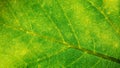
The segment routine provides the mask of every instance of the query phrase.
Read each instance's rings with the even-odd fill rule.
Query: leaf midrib
[[[106,55],[93,51],[85,48],[81,47],[80,48],[70,44],[69,43],[58,40],[57,40],[54,38],[49,38],[51,37],[41,35],[31,31],[27,31],[22,28],[18,29],[19,28],[12,28],[11,26],[5,25],[3,26],[6,28],[10,28],[8,29],[16,30],[21,32],[21,31],[25,33],[26,34],[30,34],[28,35],[34,36],[47,40],[51,42],[54,42],[62,44],[68,47],[68,48],[72,48],[83,52],[88,54],[96,56],[110,61],[115,62],[120,64],[120,59]],[[42,60],[41,59],[41,61],[42,61]]]

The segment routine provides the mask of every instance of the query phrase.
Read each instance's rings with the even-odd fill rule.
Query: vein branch
[[[86,0],[86,1],[99,11],[105,18],[105,19],[112,28],[117,34],[118,35],[120,35],[120,32],[114,24],[110,19],[105,13],[104,11],[99,8],[95,6],[95,4],[88,0]]]
[[[65,17],[68,22],[69,26],[71,29],[75,38],[76,38],[76,40],[80,48],[81,48],[79,40],[76,33],[75,32],[74,27],[73,29],[72,24],[65,12],[63,8],[60,4],[58,0],[56,0],[56,1],[58,5],[61,9]]]
[[[53,20],[52,20],[50,16],[40,4],[40,7],[44,13],[44,14],[52,23],[59,33],[63,41],[64,43],[65,41],[61,31],[57,26]]]

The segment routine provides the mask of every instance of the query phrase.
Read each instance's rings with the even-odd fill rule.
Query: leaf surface
[[[13,0],[0,0],[0,68],[119,68],[120,66],[120,22],[119,24],[120,18],[120,1],[118,0],[64,0]]]

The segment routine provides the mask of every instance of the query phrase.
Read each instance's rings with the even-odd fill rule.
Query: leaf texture
[[[0,68],[119,68],[120,66],[120,1],[118,0],[0,0]]]

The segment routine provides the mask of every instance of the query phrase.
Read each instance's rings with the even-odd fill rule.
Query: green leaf
[[[119,68],[120,66],[120,1],[118,0],[0,0],[0,68]]]

